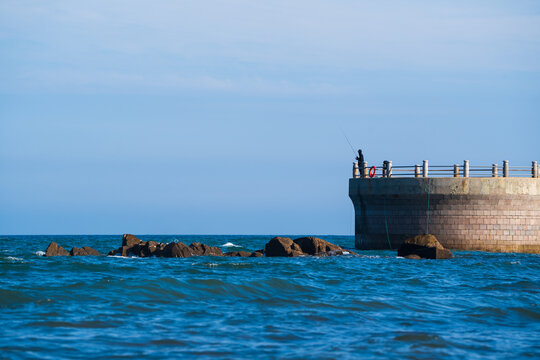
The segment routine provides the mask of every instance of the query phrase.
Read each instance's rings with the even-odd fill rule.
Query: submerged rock
[[[224,256],[231,257],[251,257],[252,253],[244,251],[232,251],[224,254]]]
[[[253,251],[255,252],[251,253],[250,257],[262,257],[266,256],[264,255],[264,251],[262,248],[261,250]]]
[[[54,242],[51,242],[47,248],[44,256],[50,257],[51,256],[70,256],[70,253],[61,246]]]
[[[81,248],[73,247],[69,254],[72,256],[100,256],[101,254],[96,250],[90,247],[86,246],[85,246]]]
[[[444,248],[439,242],[434,235],[428,234],[423,235],[418,235],[404,241],[398,250],[398,256],[405,257],[411,259],[448,259],[453,257],[453,256],[450,250]]]

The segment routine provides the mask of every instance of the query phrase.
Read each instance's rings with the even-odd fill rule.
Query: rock
[[[299,245],[294,242],[289,238],[279,237],[273,237],[265,246],[265,255],[268,257],[277,257],[275,256],[284,257],[293,257],[305,255]]]
[[[96,250],[90,247],[86,246],[82,248],[73,247],[69,254],[72,256],[100,256],[100,253]]]
[[[125,257],[130,256],[133,254],[129,251],[131,249],[127,246],[122,246],[119,250],[118,255]]]
[[[294,240],[294,243],[298,244],[302,252],[309,255],[318,255],[324,253],[334,252],[342,252],[344,251],[341,247],[328,242],[322,239],[314,237],[303,237]],[[338,255],[337,253],[334,255]]]
[[[266,256],[264,254],[264,250],[258,250],[251,253],[250,257],[262,257]]]
[[[147,246],[147,242],[142,241],[130,247],[128,246],[127,252],[131,254],[132,256],[145,257],[146,257],[146,254],[145,250]]]
[[[243,251],[232,251],[224,254],[224,256],[233,257],[249,257],[253,254],[252,253]]]
[[[450,250],[444,248],[433,235],[429,234],[418,235],[404,241],[398,250],[398,256],[405,257],[411,259],[417,259],[421,258],[426,259],[448,259],[453,257],[453,256]]]
[[[47,248],[45,254],[45,256],[49,257],[50,256],[70,256],[70,253],[62,247],[57,244],[58,243],[52,242],[51,242]]]
[[[167,244],[161,253],[161,256],[166,257],[176,258],[177,257],[189,257],[193,255],[192,251],[191,250],[187,245],[182,242],[172,242],[168,244]]]
[[[123,246],[115,250],[111,250],[108,254],[108,256],[121,256],[125,257],[133,255],[129,251],[130,247],[129,249],[127,246]]]
[[[214,247],[199,243],[200,242],[196,242],[194,243],[193,243],[189,246],[193,254],[193,255],[206,256],[223,256],[223,254],[222,250],[218,247]]]
[[[138,238],[131,234],[124,234],[123,237],[122,242],[122,246],[132,247],[133,246],[138,244],[143,241],[139,239]]]
[[[154,256],[158,250],[158,243],[154,241],[147,241],[142,247],[139,252],[140,252],[140,256],[147,257]]]

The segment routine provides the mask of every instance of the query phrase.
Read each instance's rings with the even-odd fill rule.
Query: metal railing
[[[429,165],[428,160],[424,160],[422,165],[402,166],[393,166],[391,161],[385,160],[381,166],[368,166],[367,161],[359,165],[357,161],[353,163],[353,178],[393,177],[493,177],[526,177],[539,178],[540,174],[539,166],[537,161],[532,161],[532,166],[509,166],[509,160],[504,160],[501,166],[494,164],[490,166],[471,166],[468,160],[464,160],[462,165],[455,164],[450,166],[446,165]]]

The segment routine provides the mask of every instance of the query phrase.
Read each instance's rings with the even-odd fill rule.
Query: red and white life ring
[[[376,168],[377,167],[373,166],[369,169],[369,177],[372,178],[375,176],[376,172]]]

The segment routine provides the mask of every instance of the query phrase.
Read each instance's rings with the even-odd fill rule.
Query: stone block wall
[[[540,253],[540,179],[528,178],[381,178],[367,179],[350,179],[349,193],[355,208],[355,246],[360,249],[396,249],[408,237],[428,232],[435,235],[444,246],[451,249],[477,250],[497,252],[515,252]]]

